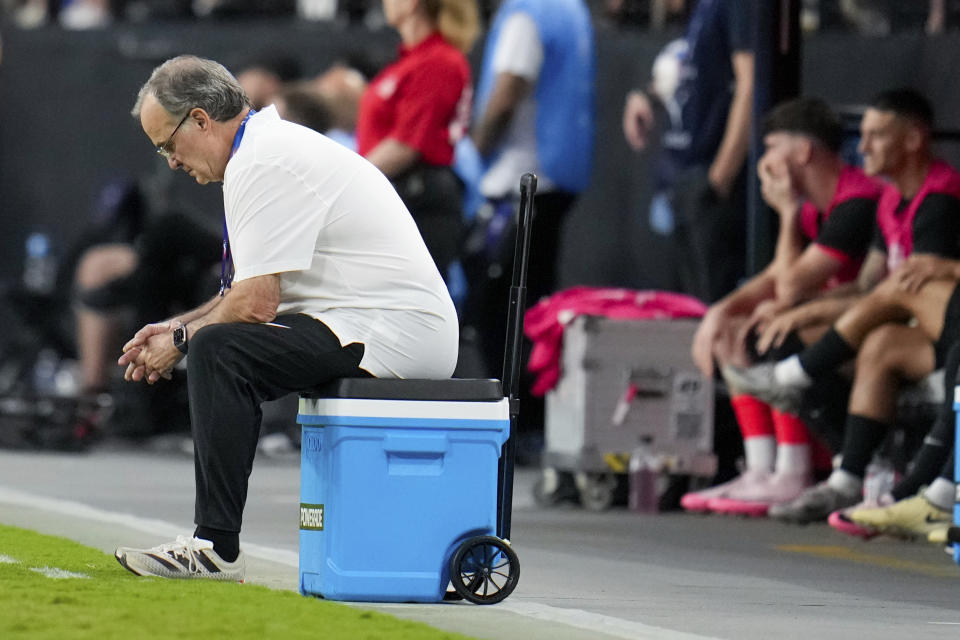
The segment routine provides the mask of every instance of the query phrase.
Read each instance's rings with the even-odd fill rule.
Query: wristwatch
[[[186,355],[188,351],[188,339],[186,325],[181,322],[173,331],[172,336],[174,346],[183,354]]]

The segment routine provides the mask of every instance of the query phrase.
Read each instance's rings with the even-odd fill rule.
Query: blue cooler
[[[443,599],[449,580],[450,558],[462,541],[474,536],[496,534],[498,460],[510,428],[508,403],[497,380],[420,380],[342,379],[312,394],[301,396],[298,422],[302,425],[300,531],[300,592],[335,600],[390,602],[437,602]]]
[[[955,459],[955,481],[957,484],[957,498],[960,498],[960,447],[960,416],[960,385],[955,387],[954,404],[955,416],[955,426],[956,432],[954,445]],[[955,498],[954,513],[954,527],[960,527],[960,500]],[[954,550],[953,554],[955,562],[960,566],[960,544],[955,543],[953,546]]]

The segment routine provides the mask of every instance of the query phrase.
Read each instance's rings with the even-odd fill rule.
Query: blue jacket
[[[537,26],[544,52],[544,60],[535,90],[537,109],[536,127],[537,157],[542,170],[560,189],[574,193],[582,192],[589,183],[594,139],[595,113],[594,98],[595,56],[592,25],[589,12],[583,0],[505,0],[498,11],[487,36],[483,63],[477,89],[475,113],[483,113],[495,82],[495,74],[492,67],[497,42],[506,19],[514,13],[523,12],[532,17]]]

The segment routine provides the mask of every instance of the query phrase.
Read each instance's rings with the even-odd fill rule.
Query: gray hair
[[[250,104],[248,97],[234,76],[222,65],[212,60],[189,55],[183,55],[168,60],[154,69],[150,77],[140,90],[131,112],[134,118],[139,118],[144,99],[149,95],[153,95],[162,107],[175,118],[181,118],[194,108],[202,108],[214,121],[226,121],[234,117]]]

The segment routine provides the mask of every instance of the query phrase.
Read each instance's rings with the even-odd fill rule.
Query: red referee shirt
[[[447,166],[452,165],[454,145],[467,130],[471,98],[470,71],[466,58],[460,51],[445,41],[437,31],[421,42],[412,48],[401,47],[399,59],[379,73],[366,90],[360,104],[357,126],[358,153],[365,156],[384,139],[392,138],[420,151],[423,163]]]

